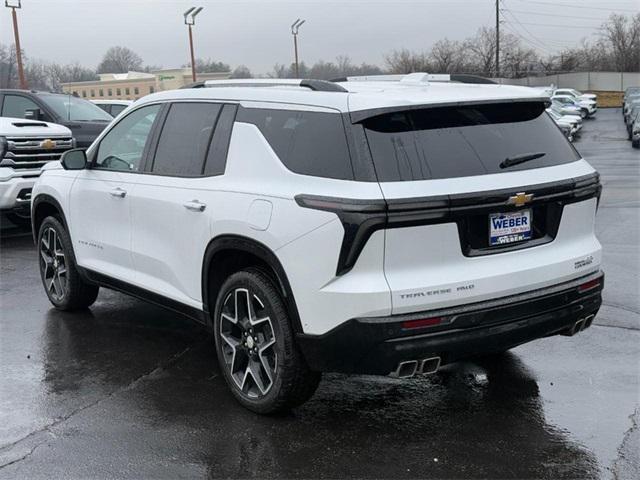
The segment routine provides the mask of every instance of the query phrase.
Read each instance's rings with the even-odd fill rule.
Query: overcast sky
[[[255,73],[266,73],[277,63],[290,63],[292,59],[291,23],[298,17],[306,19],[299,36],[301,59],[310,64],[320,59],[333,60],[337,55],[346,54],[356,63],[364,62],[382,64],[385,52],[404,47],[417,50],[428,50],[435,41],[443,37],[459,40],[471,35],[480,27],[495,25],[495,0],[210,0],[22,0],[19,21],[22,46],[29,57],[65,63],[77,62],[94,68],[107,48],[114,45],[127,46],[139,54],[146,64],[161,65],[167,68],[180,66],[188,61],[187,33],[182,14],[189,6],[203,6],[194,31],[196,56],[223,61],[234,66],[245,64]],[[598,26],[613,11],[629,14],[640,10],[640,0],[502,0],[505,29],[522,36],[528,45],[544,53],[555,52],[564,46],[578,45],[582,38],[595,38]],[[0,43],[13,44],[10,10],[0,5]]]

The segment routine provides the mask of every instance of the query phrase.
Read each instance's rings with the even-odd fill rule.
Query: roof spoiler
[[[250,88],[261,87],[276,87],[280,86],[293,87],[300,87],[307,88],[313,91],[332,92],[348,92],[345,88],[335,83],[329,81],[313,79],[277,79],[240,79],[218,80],[208,80],[196,82],[181,87],[182,89],[191,88],[237,87],[246,87]]]

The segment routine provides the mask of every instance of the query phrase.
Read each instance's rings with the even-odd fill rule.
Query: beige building
[[[154,92],[165,90],[177,89],[192,82],[191,68],[180,68],[154,71],[149,73],[130,71],[126,73],[108,74],[99,74],[100,79],[95,81],[62,83],[62,88],[65,93],[70,93],[81,98],[92,99],[121,99],[134,100]],[[197,73],[197,81],[207,80],[226,79],[230,77],[230,72],[221,72],[217,73]]]

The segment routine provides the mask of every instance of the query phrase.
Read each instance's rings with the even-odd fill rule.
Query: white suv
[[[220,369],[239,402],[256,412],[268,413],[301,404],[312,395],[323,371],[406,376],[436,372],[441,365],[472,356],[500,352],[534,339],[557,334],[573,334],[590,326],[602,300],[601,247],[594,234],[594,218],[601,189],[598,175],[567,141],[545,111],[545,99],[526,87],[429,82],[427,74],[412,74],[399,81],[364,81],[262,80],[207,82],[204,87],[150,94],[127,109],[86,151],[67,152],[60,167],[48,168],[35,187],[32,214],[43,283],[50,301],[63,311],[84,308],[95,302],[99,285],[120,290],[190,316],[213,330]]]

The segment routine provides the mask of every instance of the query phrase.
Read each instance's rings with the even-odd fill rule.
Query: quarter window
[[[100,142],[95,162],[95,168],[132,172],[139,171],[140,165],[150,132],[160,109],[160,105],[152,105],[136,110],[128,115],[114,126]]]
[[[160,135],[151,172],[158,174],[174,176],[203,176],[204,163],[217,119],[221,109],[221,105],[212,103],[174,103],[170,109]]]
[[[290,170],[296,173],[319,177],[350,180],[354,178],[344,126],[341,115],[336,113],[243,108],[238,115],[238,121],[255,124],[267,140],[283,164]]]

